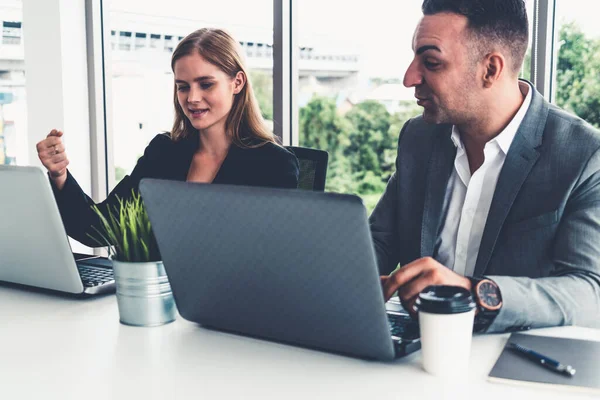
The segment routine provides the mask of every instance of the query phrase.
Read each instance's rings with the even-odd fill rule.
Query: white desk
[[[474,336],[470,371],[465,382],[448,385],[423,372],[420,367],[420,352],[391,363],[371,362],[208,330],[179,318],[174,323],[155,328],[129,327],[118,323],[118,311],[114,295],[93,299],[80,300],[0,285],[0,399],[172,399],[176,398],[241,399],[310,399],[315,398],[336,399],[467,399],[476,398],[512,400],[523,399],[588,399],[594,396],[490,383],[485,378],[500,353],[508,335]],[[541,330],[533,333],[600,340],[600,331],[584,328],[566,327]]]

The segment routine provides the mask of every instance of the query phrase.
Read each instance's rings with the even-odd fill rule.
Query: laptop
[[[358,196],[298,190],[190,183],[150,179],[143,179],[139,187],[153,227],[178,309],[183,318],[214,329],[367,359],[389,360],[406,355],[420,348],[418,325],[401,307],[398,302],[385,305],[365,208]]]
[[[111,261],[102,257],[72,253],[68,239],[47,175],[39,167],[13,166],[0,165],[0,281],[69,293],[91,295],[114,291],[115,287]]]

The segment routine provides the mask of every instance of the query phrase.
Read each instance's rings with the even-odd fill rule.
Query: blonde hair
[[[266,129],[264,122],[239,50],[239,46],[232,36],[222,29],[202,28],[188,35],[178,44],[171,58],[171,67],[173,71],[176,61],[185,56],[196,53],[200,55],[210,63],[216,66],[231,78],[235,78],[238,72],[243,72],[246,77],[246,82],[242,89],[235,97],[225,125],[226,134],[232,138],[232,142],[238,146],[244,148],[260,146],[268,142],[277,143],[273,133]],[[185,115],[179,103],[177,93],[177,87],[174,83],[174,99],[175,117],[171,134],[171,138],[176,141],[186,138],[197,131]]]

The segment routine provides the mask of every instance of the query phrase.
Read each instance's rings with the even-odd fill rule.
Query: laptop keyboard
[[[94,287],[115,282],[112,267],[111,269],[112,264],[110,260],[99,258],[85,260],[85,265],[81,261],[77,264],[84,287]],[[99,266],[89,265],[89,264],[95,264]]]
[[[108,283],[114,282],[114,278],[112,270],[103,268],[94,267],[81,265],[79,268],[79,272],[84,286],[89,287],[93,287]]]
[[[400,314],[392,313],[388,311],[387,315],[391,333],[393,338],[396,340],[400,339],[415,339],[419,337],[419,327],[418,322],[411,317],[407,314]]]

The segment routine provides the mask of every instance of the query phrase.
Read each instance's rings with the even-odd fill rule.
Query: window
[[[110,40],[111,46],[111,50],[116,50],[118,42],[117,41],[117,37],[116,32],[115,30],[111,30],[111,35]]]
[[[246,54],[248,57],[252,57],[254,54],[254,44],[253,42],[250,42],[246,43]]]
[[[600,27],[593,13],[589,12],[589,3],[582,0],[557,0],[555,11],[555,34],[556,38],[555,51],[557,57],[554,77],[555,81],[553,101],[559,106],[577,115],[596,127],[600,127],[600,70]]]
[[[165,43],[164,48],[167,52],[171,53],[174,49],[173,40],[173,36],[171,35],[165,35]]]
[[[298,48],[299,90],[298,95],[299,117],[299,145],[327,150],[330,155],[326,190],[360,195],[369,210],[374,207],[395,167],[396,146],[399,132],[403,123],[409,118],[421,114],[415,102],[413,90],[405,88],[402,83],[403,75],[413,56],[411,42],[414,30],[422,15],[420,1],[402,2],[391,0],[372,0],[367,7],[348,7],[347,2],[336,0],[326,2],[315,0],[298,1]],[[342,18],[339,11],[344,9]]]
[[[529,27],[529,47],[526,53],[521,74],[521,78],[531,81],[531,56],[532,52],[531,49],[532,45],[533,23],[533,12],[534,0],[525,0],[526,4],[528,17]]]
[[[131,40],[132,32],[123,31],[119,33],[119,47],[118,49],[123,51],[127,51],[131,50]]]
[[[147,37],[146,33],[136,33],[135,36],[135,50],[137,50],[142,49],[146,47]]]
[[[22,33],[21,26],[21,22],[13,21],[3,21],[3,44],[11,45],[17,45],[21,44]]]
[[[27,128],[24,54],[22,37],[23,37],[21,1],[15,1],[5,4],[0,0],[0,20],[2,24],[2,37],[0,43],[0,165],[13,164],[25,165],[29,164],[29,142],[27,132]]]
[[[269,50],[247,56],[246,62],[255,93],[268,124],[272,125],[272,70],[273,0],[258,0],[251,2],[239,0],[228,0],[205,7],[204,3],[185,0],[172,0],[168,2],[148,2],[144,0],[122,0],[106,3],[104,13],[109,15],[109,29],[119,35],[118,48],[110,57],[112,64],[107,70],[111,75],[112,93],[107,94],[112,110],[112,138],[113,148],[107,149],[113,154],[115,177],[117,182],[126,174],[130,173],[149,142],[156,134],[171,130],[173,119],[173,77],[170,65],[171,54],[179,42],[188,34],[203,27],[216,27],[226,29],[240,42],[260,43]],[[128,52],[133,49],[144,51]]]
[[[156,49],[160,47],[161,35],[159,34],[151,34],[150,37],[150,47],[154,49]]]
[[[0,165],[13,165],[17,163],[17,158],[22,161],[21,157],[17,157],[20,139],[26,138],[23,131],[18,134],[18,129],[25,120],[24,108],[25,110],[24,97],[19,95],[24,92],[24,76],[23,74],[21,87],[7,87],[3,84],[0,84]],[[15,78],[17,74],[22,75],[22,71],[11,71],[11,83],[17,83],[18,78]]]

